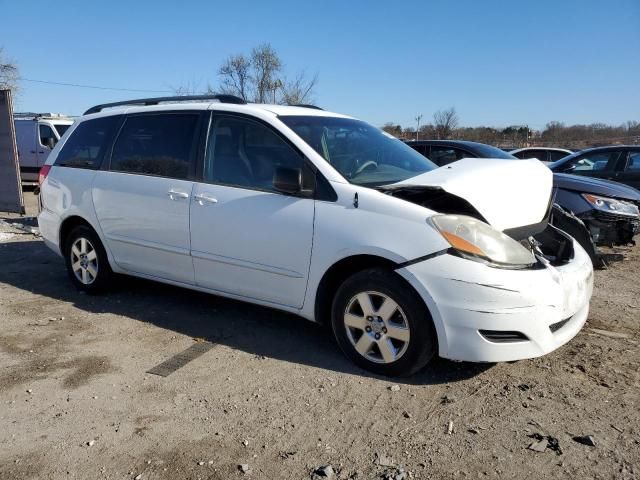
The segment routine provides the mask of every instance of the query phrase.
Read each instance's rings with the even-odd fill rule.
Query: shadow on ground
[[[355,375],[370,376],[373,375],[355,366],[341,354],[328,329],[295,316],[270,309],[185,289],[130,277],[118,277],[117,287],[110,293],[99,296],[85,295],[76,290],[68,279],[62,260],[48,249],[41,241],[11,242],[0,244],[0,282],[40,295],[71,304],[81,310],[94,313],[109,313],[124,316],[195,338],[201,338],[253,354]],[[458,381],[473,377],[490,368],[491,364],[458,363],[440,359],[434,359],[425,370],[411,377],[394,380],[408,384],[437,384]]]

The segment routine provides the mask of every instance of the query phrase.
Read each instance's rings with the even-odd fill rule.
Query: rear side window
[[[196,147],[196,133],[199,114],[172,114],[143,115],[133,116],[127,118],[115,143],[111,160],[110,170],[115,171],[184,179],[188,178],[189,173]]]
[[[525,159],[531,159],[535,158],[541,161],[547,161],[547,158],[546,151],[542,150],[526,150],[522,152],[519,152],[518,157],[518,158]]]
[[[57,157],[55,163],[56,166],[60,166],[82,168],[95,169],[99,168],[102,160],[108,147],[115,128],[121,119],[121,116],[110,116],[84,121],[79,124],[65,143]]]
[[[432,146],[430,159],[435,163],[440,166],[446,165],[453,162],[457,161],[458,157],[456,153],[456,149],[450,147],[436,146]]]

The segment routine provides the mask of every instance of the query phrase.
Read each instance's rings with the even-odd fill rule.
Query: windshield
[[[58,133],[61,138],[71,125],[65,124],[54,124],[54,127]]]
[[[377,186],[398,182],[437,168],[435,164],[399,140],[385,134],[379,129],[359,120],[332,117],[314,116],[280,116],[279,118],[347,179],[351,183],[369,186]]]

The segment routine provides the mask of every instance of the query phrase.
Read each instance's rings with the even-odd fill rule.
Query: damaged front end
[[[633,238],[640,233],[640,216],[637,206],[627,202],[618,201],[619,204],[625,207],[625,211],[607,211],[597,208],[585,212],[578,216],[586,225],[596,245],[609,246],[635,244]],[[598,199],[594,199],[594,202],[600,201],[605,203]],[[588,197],[595,197],[592,194]]]
[[[565,265],[573,259],[574,255],[573,241],[571,237],[551,221],[557,215],[552,215],[557,207],[553,207],[552,199],[550,199],[543,219],[537,223],[505,229],[504,234],[519,242],[533,253],[538,262],[526,267],[531,268],[541,267],[546,264],[557,266]],[[487,219],[469,202],[465,199],[445,191],[442,187],[429,186],[393,185],[378,188],[384,193],[424,207],[442,214],[462,215],[474,218],[488,224]],[[564,222],[575,234],[590,241],[589,233],[581,222],[569,219]]]

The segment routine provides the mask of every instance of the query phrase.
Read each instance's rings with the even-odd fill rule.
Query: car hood
[[[560,173],[554,173],[553,178],[554,187],[586,193],[590,193],[603,196],[640,202],[640,191],[632,187],[617,182],[591,177]]]
[[[553,184],[553,173],[537,159],[511,161],[500,159],[489,159],[467,158],[388,186],[389,190],[406,187],[417,188],[422,187],[439,188],[468,202],[496,229],[503,230],[535,224],[543,221],[548,210]]]

